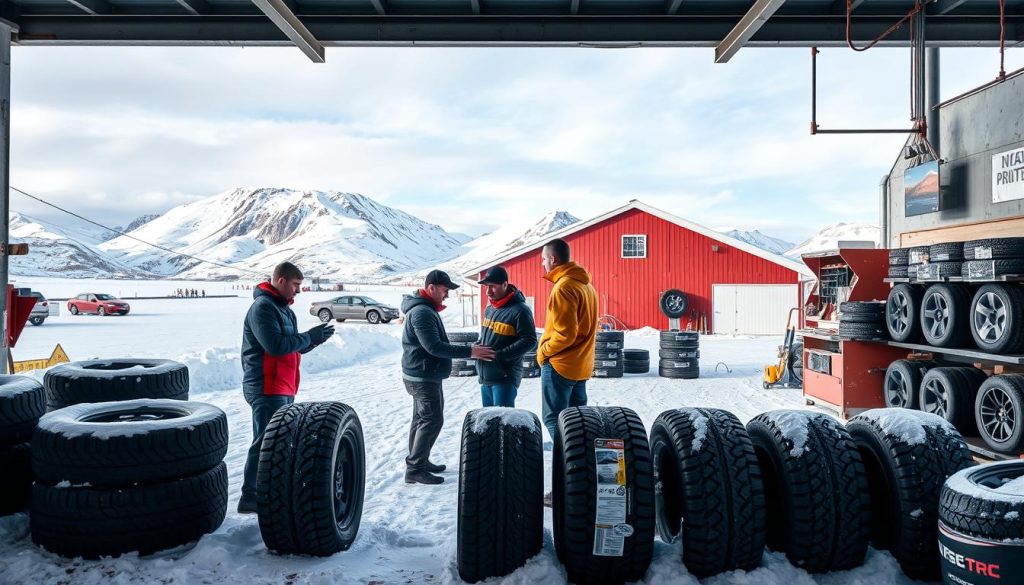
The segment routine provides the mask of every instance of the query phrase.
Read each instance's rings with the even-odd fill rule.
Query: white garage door
[[[713,286],[713,333],[721,334],[776,335],[784,333],[788,314],[791,308],[795,307],[798,301],[797,285],[717,285]]]

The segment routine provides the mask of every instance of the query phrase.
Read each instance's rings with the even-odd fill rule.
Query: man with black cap
[[[513,407],[522,375],[522,359],[525,353],[536,346],[537,339],[534,317],[521,292],[509,282],[507,271],[501,266],[495,266],[488,270],[479,284],[484,287],[489,303],[486,308],[481,327],[480,343],[495,350],[496,356],[492,362],[479,362],[478,367],[483,406]]]
[[[405,315],[402,344],[403,348],[402,366],[404,383],[408,393],[414,398],[414,410],[411,424],[405,481],[409,483],[438,484],[444,482],[443,478],[434,474],[445,470],[445,466],[429,462],[429,455],[443,425],[443,399],[442,381],[450,376],[453,358],[476,358],[480,363],[494,359],[495,351],[481,344],[470,347],[452,345],[448,340],[440,313],[445,307],[442,303],[448,296],[449,291],[458,288],[444,271],[433,270],[426,275],[424,287],[415,294],[404,298],[401,307]]]

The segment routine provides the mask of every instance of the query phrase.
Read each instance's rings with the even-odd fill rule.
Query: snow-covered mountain
[[[786,252],[786,256],[797,259],[803,254],[828,250],[837,248],[839,241],[871,241],[877,246],[880,239],[880,230],[877,225],[862,223],[838,223],[827,226],[810,238]]]
[[[250,279],[268,274],[274,265],[285,260],[295,262],[308,277],[318,276],[352,281],[374,279],[444,261],[454,256],[463,239],[453,236],[440,227],[374,201],[362,195],[332,191],[305,191],[276,188],[239,188],[172,209],[131,232],[131,236],[178,252],[221,264],[204,263],[192,258],[159,250],[122,235],[99,246],[114,259],[158,276],[186,278],[231,278]]]
[[[750,244],[775,254],[782,255],[795,246],[793,243],[764,234],[757,230],[751,231],[743,231],[734,229],[724,233],[728,236]]]
[[[146,278],[147,274],[131,266],[112,259],[98,247],[101,243],[116,233],[70,217],[58,224],[54,222],[17,213],[10,213],[10,240],[29,244],[29,255],[11,256],[8,261],[11,274],[25,276],[56,276],[74,278]]]

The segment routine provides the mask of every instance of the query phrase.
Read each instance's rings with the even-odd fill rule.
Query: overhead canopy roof
[[[726,60],[741,46],[834,46],[846,44],[846,0],[527,0],[0,0],[0,17],[17,26],[16,44],[169,45],[281,45],[295,43],[314,59],[323,55],[322,46],[632,46],[718,47],[718,60]],[[1000,37],[999,0],[938,0],[927,3],[927,34],[928,46],[996,46]],[[915,5],[908,0],[854,0],[852,35],[858,43],[874,39]],[[1009,47],[1024,40],[1024,0],[1006,0],[1005,38]],[[901,27],[886,44],[906,45],[909,41],[908,26]]]

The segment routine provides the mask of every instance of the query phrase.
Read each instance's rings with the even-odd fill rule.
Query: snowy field
[[[462,417],[481,403],[476,378],[452,378],[445,383],[446,423],[431,458],[450,467],[441,486],[406,485],[403,481],[405,449],[412,403],[400,379],[400,324],[373,325],[357,322],[337,323],[337,335],[327,343],[304,357],[300,401],[338,400],[352,405],[360,416],[365,434],[367,472],[365,504],[358,538],[350,550],[325,559],[271,555],[262,544],[256,516],[235,514],[246,450],[251,439],[249,409],[241,396],[239,352],[242,322],[252,293],[232,290],[230,283],[75,281],[52,279],[18,279],[18,286],[30,286],[53,298],[87,291],[119,294],[133,305],[127,317],[70,316],[65,309],[40,327],[28,326],[14,351],[15,359],[45,358],[59,342],[73,360],[101,357],[153,357],[178,359],[189,366],[192,382],[191,399],[214,404],[228,413],[230,444],[226,459],[232,496],[224,525],[189,550],[143,558],[133,555],[99,561],[65,560],[33,546],[28,536],[28,518],[24,513],[0,519],[0,585],[129,583],[283,585],[460,583],[456,567],[457,478]],[[648,427],[663,410],[685,406],[705,406],[729,409],[745,422],[764,410],[805,407],[799,390],[762,390],[761,367],[771,359],[781,338],[733,338],[710,336],[702,339],[700,380],[669,380],[656,377],[657,331],[627,332],[626,346],[652,350],[655,373],[616,380],[595,380],[587,385],[591,405],[625,405],[637,411]],[[761,569],[724,574],[702,581],[714,585],[866,585],[909,584],[890,555],[871,550],[865,565],[857,570],[813,576],[787,563],[783,555],[766,552]],[[548,509],[544,551],[512,575],[488,583],[519,584],[566,583],[554,553]],[[654,585],[689,585],[699,582],[682,567],[678,548],[656,541],[655,559],[643,583]],[[186,286],[206,289],[207,294],[241,294],[239,298],[207,299],[132,300],[133,295],[168,294],[172,289]],[[294,306],[302,330],[318,323],[308,312],[309,302],[333,297],[336,293],[300,293]],[[541,414],[539,379],[524,379],[516,405]],[[381,301],[397,304],[407,289],[390,288],[360,291]],[[462,322],[457,300],[443,314],[451,327]],[[550,470],[550,450],[544,454]]]

